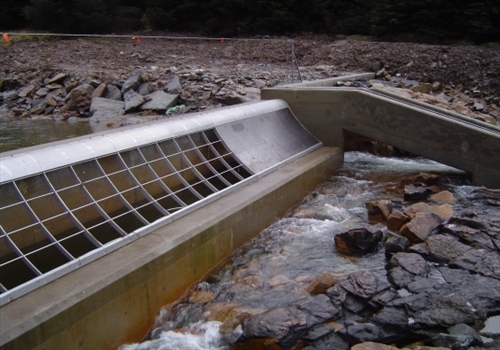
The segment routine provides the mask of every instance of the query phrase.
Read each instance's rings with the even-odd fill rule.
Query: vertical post
[[[292,71],[291,70],[292,85],[294,82],[294,61],[295,57],[294,52],[294,42],[295,41],[291,40],[291,65]]]

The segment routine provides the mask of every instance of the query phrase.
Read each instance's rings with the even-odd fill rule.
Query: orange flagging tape
[[[137,42],[138,43],[142,42],[141,41],[140,37],[136,36],[133,36],[132,39],[133,40]]]
[[[10,43],[10,41],[8,33],[3,33],[3,35],[2,35],[5,42]]]

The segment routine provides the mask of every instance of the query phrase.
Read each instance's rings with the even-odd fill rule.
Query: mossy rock
[[[410,90],[414,91],[412,92],[427,93],[427,94],[434,90],[432,85],[428,83],[424,83],[416,86],[411,87]]]

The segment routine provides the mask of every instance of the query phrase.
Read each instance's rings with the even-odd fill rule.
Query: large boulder
[[[170,94],[164,92],[160,90],[158,90],[146,96],[146,98],[148,101],[141,105],[140,108],[142,110],[150,110],[154,111],[158,113],[164,114],[168,108],[176,104],[178,99],[178,95]]]
[[[369,228],[356,228],[339,234],[334,237],[336,249],[343,254],[352,255],[362,255],[376,250],[383,237],[383,234],[381,230]]]
[[[452,237],[445,235],[441,234],[437,234],[429,237],[425,240],[425,243],[430,256],[433,261],[444,263],[448,263],[452,260],[457,258],[463,255],[472,248],[459,242],[458,240]]]
[[[121,93],[123,94],[129,90],[134,89],[132,90],[137,90],[142,83],[143,82],[142,75],[143,77],[143,72],[139,70],[138,70],[130,77],[124,82],[122,87],[121,89]]]

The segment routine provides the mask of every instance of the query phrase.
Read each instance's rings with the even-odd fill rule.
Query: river
[[[369,223],[365,203],[380,199],[401,200],[401,194],[390,190],[408,175],[424,172],[431,172],[451,175],[446,187],[460,200],[467,197],[472,188],[461,171],[426,159],[409,159],[383,158],[356,152],[348,152],[345,156],[345,166],[330,179],[322,184],[297,207],[290,209],[286,216],[261,232],[258,236],[234,253],[229,263],[206,281],[201,282],[185,294],[179,301],[159,310],[155,327],[143,343],[123,345],[119,350],[168,349],[228,349],[230,343],[239,337],[242,332],[237,314],[254,314],[292,304],[303,295],[305,286],[311,279],[325,271],[333,272],[339,279],[354,271],[369,270],[376,276],[386,275],[384,249],[356,258],[344,256],[335,250],[333,235]],[[387,234],[385,225],[374,224]]]

